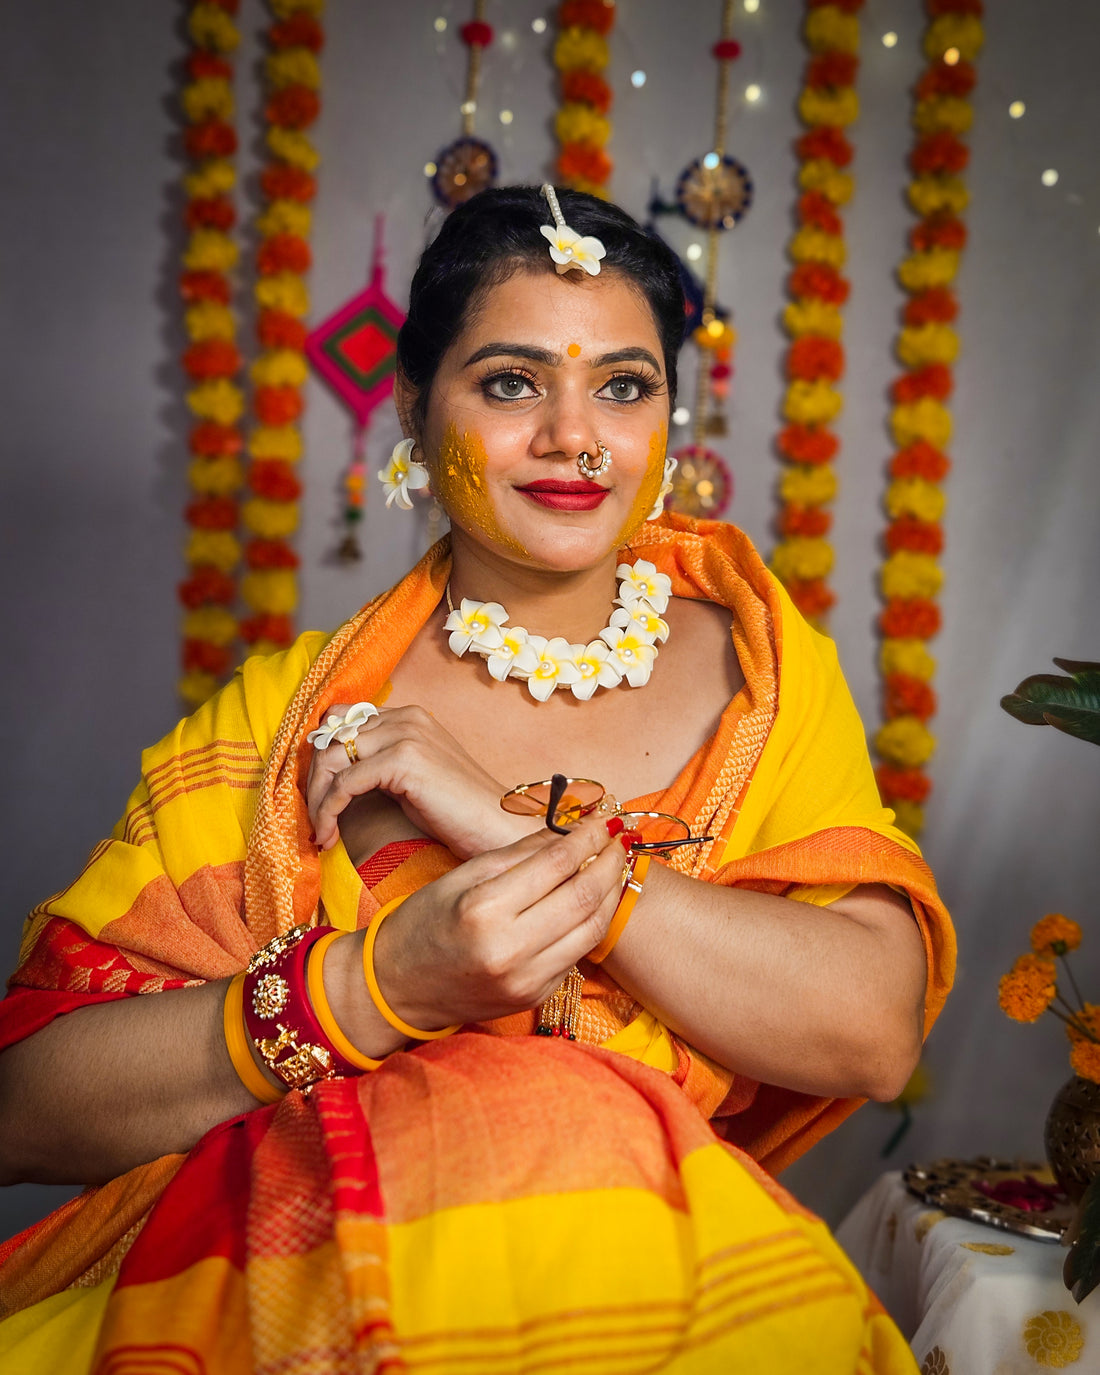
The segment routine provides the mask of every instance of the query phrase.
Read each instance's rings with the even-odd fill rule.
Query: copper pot
[[[1045,1125],[1044,1139],[1047,1158],[1056,1181],[1069,1198],[1075,1202],[1080,1200],[1093,1177],[1100,1173],[1100,1085],[1075,1075],[1065,1083],[1054,1098]]]

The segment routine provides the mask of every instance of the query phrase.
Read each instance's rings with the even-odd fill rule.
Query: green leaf
[[[1056,657],[1052,660],[1055,665],[1071,675],[1076,676],[1081,673],[1094,673],[1100,676],[1100,662],[1075,661]]]
[[[1100,663],[1055,659],[1055,664],[1067,670],[1071,676],[1044,674],[1032,675],[1021,682],[1015,692],[1000,699],[1002,708],[1017,719],[1027,724],[1049,724],[1066,733],[1096,744],[1100,744]]]
[[[1076,1237],[1064,1263],[1063,1278],[1076,1303],[1080,1304],[1100,1283],[1100,1174],[1092,1179],[1078,1207]]]
[[[1100,711],[1077,709],[1069,707],[1061,707],[1053,711],[1046,713],[1044,718],[1046,723],[1068,734],[1095,744],[1100,745]]]

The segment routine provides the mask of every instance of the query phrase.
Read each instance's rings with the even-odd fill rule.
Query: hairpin
[[[606,250],[602,242],[594,236],[582,236],[566,225],[554,188],[549,184],[545,184],[540,188],[548,202],[555,224],[540,226],[540,232],[549,240],[551,256],[560,275],[577,267],[592,275],[598,275],[600,271],[600,260],[606,256]]]

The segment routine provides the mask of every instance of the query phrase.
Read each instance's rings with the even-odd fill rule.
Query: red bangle
[[[304,1088],[319,1080],[360,1074],[360,1069],[340,1054],[325,1033],[309,1000],[306,964],[311,947],[328,934],[331,928],[299,926],[276,938],[252,958],[244,982],[244,1019],[246,1029],[267,1067],[290,1088]]]

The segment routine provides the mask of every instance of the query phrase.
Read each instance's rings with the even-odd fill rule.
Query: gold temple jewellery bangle
[[[415,1028],[398,1016],[389,1006],[381,992],[374,969],[373,950],[378,931],[384,919],[400,906],[409,895],[404,895],[392,900],[383,906],[367,927],[363,950],[363,961],[364,975],[370,995],[378,1011],[391,1026],[410,1039],[424,1041],[438,1039],[448,1036],[459,1030],[461,1023],[437,1030],[428,1031]]]
[[[244,1023],[243,988],[247,971],[243,971],[232,979],[226,991],[223,1007],[223,1028],[226,1046],[234,1069],[244,1087],[264,1105],[280,1101],[288,1090],[271,1085],[257,1065],[253,1057]]]
[[[619,902],[605,936],[586,957],[590,963],[601,964],[610,953],[621,936],[640,897],[652,860],[650,854],[640,854],[635,859],[630,875],[627,879]]]
[[[325,993],[323,978],[323,963],[326,950],[345,932],[335,930],[318,940],[310,952],[307,967],[307,985],[309,1000],[319,1023],[335,1050],[346,1060],[364,1072],[378,1069],[384,1061],[370,1057],[357,1050],[338,1026]]]

